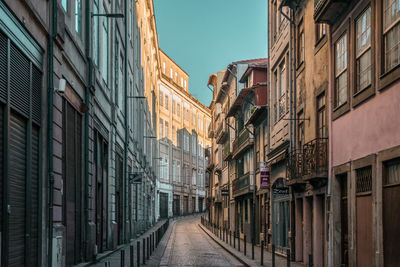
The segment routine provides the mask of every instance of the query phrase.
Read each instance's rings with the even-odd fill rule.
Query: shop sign
[[[270,173],[267,169],[267,163],[265,162],[260,162],[260,189],[269,189],[270,187]]]

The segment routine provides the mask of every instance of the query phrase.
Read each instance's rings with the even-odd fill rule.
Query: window
[[[165,121],[165,136],[163,137],[168,138],[169,138],[168,132],[169,126],[169,125],[168,121]]]
[[[169,101],[168,96],[169,95],[165,94],[165,105],[164,106],[167,111],[169,108]]]
[[[184,84],[184,88],[187,89],[187,81],[185,79]]]
[[[163,105],[163,92],[160,91],[159,96],[159,103],[162,108]]]
[[[109,41],[108,30],[108,20],[107,18],[103,18],[103,22],[102,25],[103,29],[102,36],[102,52],[101,50],[102,56],[102,62],[101,60],[102,66],[101,68],[102,76],[106,84],[108,84],[108,74],[109,68],[108,70],[109,62],[109,46],[108,39]]]
[[[286,80],[287,82],[286,73],[286,66],[284,61],[283,61],[280,66],[280,70],[279,85],[277,89],[280,91],[278,91],[279,101],[279,119],[283,117],[286,111],[286,94],[285,96],[286,90]]]
[[[81,0],[75,0],[75,29],[79,36],[81,36],[82,32],[82,9]]]
[[[178,79],[177,72],[175,72],[175,80],[177,83]]]
[[[163,136],[163,119],[160,119],[159,122],[159,135],[161,139]]]
[[[196,172],[193,168],[192,173],[192,185],[196,185]]]
[[[273,85],[274,85],[276,90],[275,89],[275,94],[276,96],[275,95],[274,112],[274,121],[277,122],[278,120],[278,112],[277,108],[278,98],[278,78],[277,71],[275,71],[273,75],[273,82],[274,80]]]
[[[323,138],[327,137],[327,132],[326,117],[325,98],[325,93],[323,93],[317,97],[317,137],[319,138]],[[302,124],[302,129],[303,139],[304,137],[304,124]]]
[[[61,4],[65,12],[66,11],[68,10],[68,0],[61,0]]]
[[[356,20],[356,73],[357,75],[355,91],[354,93],[358,93],[370,85],[371,85],[371,8],[369,8]]]
[[[383,23],[384,47],[384,69],[386,73],[400,63],[400,0],[384,0],[383,10],[384,14]]]
[[[163,63],[163,73],[165,74],[166,69],[166,65],[164,61]]]
[[[183,87],[184,86],[183,81],[183,77],[181,77],[181,87]]]
[[[196,137],[194,134],[192,137],[192,154],[195,155],[196,155],[196,148],[197,146]]]
[[[96,66],[99,66],[99,21],[100,17],[99,16],[95,16],[94,18],[93,16],[93,52],[94,62]],[[93,12],[94,14],[98,14],[99,12],[99,7],[98,0],[94,0],[93,8]],[[67,0],[62,1],[63,2]]]
[[[338,107],[342,105],[347,102],[348,92],[348,86],[347,63],[347,34],[345,34],[339,38],[335,45],[335,84],[334,107]]]
[[[184,149],[185,151],[189,151],[189,135],[186,133],[184,133]]]
[[[297,58],[298,62],[297,60],[298,65],[299,65],[304,62],[305,52],[305,37],[304,32],[303,21],[302,19],[300,23],[299,23],[297,31],[298,31],[297,44],[297,51],[298,49]]]
[[[133,22],[132,15],[133,15],[132,12],[132,7],[129,7],[129,3],[130,1],[127,2],[127,3],[129,11],[128,26],[128,37],[131,42],[132,38],[132,20]]]
[[[172,128],[172,132],[173,140],[175,143],[177,141],[176,136],[176,128],[173,124]]]
[[[316,41],[317,43],[323,38],[326,36],[326,24],[317,23],[316,26]]]
[[[169,179],[169,159],[167,154],[161,154],[160,173],[160,178],[165,179]]]
[[[196,117],[195,112],[192,112],[192,124],[195,128],[196,124]]]
[[[180,117],[181,107],[180,103],[177,103],[177,116]]]
[[[277,1],[273,1],[272,5],[271,20],[272,35],[273,37],[272,41],[275,42],[276,38],[277,28],[277,16],[278,12],[277,7]]]
[[[170,78],[173,79],[173,71],[171,67],[170,70]]]
[[[396,184],[400,184],[400,158],[396,158],[398,159],[391,160],[387,162],[384,163],[383,174],[384,182],[384,186],[392,185]]]

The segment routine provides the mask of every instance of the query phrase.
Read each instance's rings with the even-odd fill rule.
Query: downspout
[[[57,0],[52,0],[51,5],[51,11],[52,9],[50,21],[51,31],[49,42],[49,51],[48,55],[49,59],[48,80],[48,132],[48,164],[49,186],[49,210],[48,208],[49,216],[48,220],[49,225],[48,238],[48,266],[52,266],[52,258],[53,222],[53,201],[54,191],[53,193],[54,185],[53,158],[53,105],[54,83],[54,41],[56,37],[57,33]]]
[[[124,173],[123,177],[124,178],[123,185],[125,181],[123,200],[124,206],[124,212],[123,214],[126,222],[127,218],[127,214],[129,214],[127,210],[128,206],[127,196],[128,194],[129,186],[127,177],[128,177],[127,169],[128,159],[128,151],[127,153],[129,141],[128,134],[129,134],[128,119],[128,106],[127,89],[128,81],[127,83],[128,77],[127,73],[128,67],[127,69],[128,57],[128,40],[127,35],[128,31],[127,18],[128,13],[127,12],[127,0],[124,0],[124,14],[125,12],[124,21],[125,26],[124,29],[124,33],[125,47],[124,52],[125,56],[124,69],[124,89],[125,87],[124,96],[125,99],[124,104],[124,118],[125,130],[124,153]],[[127,238],[126,233],[126,224],[123,228],[123,235],[125,239]]]
[[[89,235],[89,187],[88,183],[89,177],[89,98],[90,90],[92,86],[92,72],[93,66],[92,59],[90,53],[90,42],[91,38],[90,33],[90,22],[91,17],[90,8],[90,0],[86,0],[85,4],[86,6],[85,10],[86,46],[85,50],[88,63],[88,79],[87,84],[85,90],[85,104],[88,110],[85,113],[85,126],[84,124],[85,132],[85,152],[84,156],[85,164],[85,171],[84,175],[85,179],[84,184],[85,195],[84,202],[84,229],[85,237],[84,246],[87,253],[89,250],[89,246],[88,241],[90,236]]]

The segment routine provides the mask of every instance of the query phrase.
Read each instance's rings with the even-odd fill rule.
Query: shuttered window
[[[8,105],[0,105],[0,207],[7,207],[7,210],[0,210],[0,226],[4,226],[1,222],[7,219],[7,235],[2,234],[2,246],[5,248],[1,263],[7,266],[38,266],[38,248],[39,212],[39,172],[40,138],[42,75],[40,70],[4,33],[0,31],[0,102]],[[3,144],[4,135],[7,134],[8,142]],[[3,199],[7,199],[7,203],[3,203]],[[7,118],[4,114],[11,114]],[[3,234],[5,229],[0,229]],[[9,173],[4,173],[5,169]]]

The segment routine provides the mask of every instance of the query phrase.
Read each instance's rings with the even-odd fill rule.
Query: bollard
[[[121,267],[125,267],[125,251],[123,248],[121,251],[121,258],[120,265]]]
[[[145,264],[146,255],[145,252],[146,244],[145,243],[146,239],[144,237],[143,239],[142,250],[143,260],[143,264]]]
[[[309,254],[309,267],[313,267],[313,258],[312,254]]]
[[[222,239],[221,227],[219,227],[219,238]]]
[[[132,245],[130,245],[130,267],[134,267],[134,246]]]
[[[236,246],[236,231],[234,231],[233,234],[234,241],[233,244],[234,249]]]
[[[287,248],[287,267],[290,267],[290,250],[291,249]]]
[[[262,239],[261,243],[260,252],[261,262],[261,266],[265,265],[264,264],[264,242]]]
[[[237,237],[238,243],[238,250],[240,253],[240,234],[239,232]]]
[[[137,241],[137,267],[140,267],[140,241]]]
[[[222,227],[223,235],[223,242],[225,242],[225,231],[224,227]]]
[[[231,247],[232,243],[231,240],[232,242],[231,237],[231,230],[229,230],[229,244]]]
[[[272,267],[275,267],[275,246],[276,245],[272,244]]]
[[[246,257],[246,251],[247,253],[246,248],[246,244],[247,246],[246,242],[247,244],[246,238],[247,240],[246,235],[244,235],[244,254]]]
[[[148,235],[146,242],[147,242],[147,261],[150,257],[150,240],[148,239],[150,239]]]
[[[254,260],[254,247],[255,243],[254,238],[252,238],[252,260]]]

